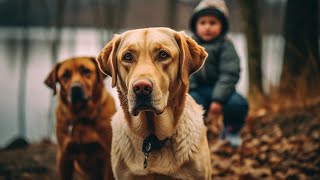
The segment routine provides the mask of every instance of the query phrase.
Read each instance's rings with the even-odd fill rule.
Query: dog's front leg
[[[57,156],[57,163],[58,179],[61,180],[72,180],[73,176],[74,166],[74,161],[72,151],[75,147],[74,146],[71,142],[70,144],[70,140],[66,139],[65,143],[64,144],[61,149],[59,149]]]

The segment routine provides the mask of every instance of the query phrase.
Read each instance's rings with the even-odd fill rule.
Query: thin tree
[[[120,29],[124,27],[124,21],[127,15],[128,4],[128,0],[105,0],[102,7],[104,8],[102,10],[105,14],[101,13],[103,18],[98,18],[102,21],[101,26],[102,31],[101,36],[101,45],[102,47],[108,42],[105,40],[111,40],[114,34],[114,33],[118,33]],[[107,38],[104,38],[104,33],[103,33],[106,29],[107,31]]]
[[[58,51],[60,46],[61,36],[61,32],[64,21],[65,9],[67,0],[57,0],[57,5],[54,20],[54,25],[53,23],[54,29],[54,38],[52,43],[51,52],[51,62],[53,66],[57,61],[58,57]]]
[[[128,10],[128,0],[117,0],[115,6],[116,4],[116,9],[113,15],[114,19],[115,18],[114,22],[115,32],[117,32],[122,28],[124,27],[125,18],[126,18]]]
[[[174,29],[175,27],[176,29],[176,24],[177,8],[177,4],[178,0],[168,0],[168,14],[167,12],[168,17],[167,15],[168,26]]]
[[[105,33],[104,33],[106,25],[105,25],[107,20],[103,13],[105,8],[104,1],[102,2],[99,1],[101,0],[94,0],[89,2],[91,2],[91,7],[93,8],[91,12],[92,12],[92,16],[94,24],[98,34],[100,34],[101,35],[97,37],[99,38],[98,40],[99,44],[103,47],[106,43],[105,38]]]
[[[111,39],[115,31],[115,17],[113,16],[116,16],[116,8],[114,0],[106,0],[105,12],[105,16],[107,21],[106,27],[105,27],[107,30],[107,39]],[[104,46],[106,43],[107,42],[103,42]]]
[[[66,4],[66,0],[57,0],[55,15],[52,24],[54,28],[54,38],[52,42],[51,51],[51,66],[53,67],[56,62],[58,61],[58,57],[59,49],[61,42],[61,33],[64,22],[64,17]],[[52,131],[54,126],[54,114],[52,110],[54,106],[54,99],[53,95],[52,95],[50,100],[48,112],[48,132],[47,136],[49,137],[52,135]]]
[[[22,2],[22,13],[23,23],[22,38],[23,36],[22,43],[22,53],[20,71],[19,79],[19,83],[18,106],[18,124],[19,136],[24,137],[26,137],[26,109],[25,111],[26,105],[26,91],[27,71],[29,59],[29,47],[30,43],[29,34],[29,18],[28,20],[30,9],[30,0],[26,0]]]
[[[280,94],[287,97],[290,105],[290,103],[296,104],[300,102],[303,102],[309,98],[313,98],[320,95],[319,85],[320,75],[319,49],[318,38],[319,29],[318,28],[319,19],[318,0],[311,0],[305,1],[295,0],[287,1],[284,32],[285,45],[283,67],[280,82]]]
[[[251,106],[259,106],[259,100],[257,105],[257,98],[261,101],[264,94],[262,83],[263,79],[262,80],[261,57],[262,52],[261,47],[261,34],[259,26],[259,14],[257,2],[256,0],[240,0],[239,3],[240,3],[242,20],[243,27],[246,38],[247,46],[248,61],[249,73],[249,89],[248,96]]]

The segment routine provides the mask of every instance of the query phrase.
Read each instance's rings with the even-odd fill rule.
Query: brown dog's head
[[[112,76],[112,87],[117,85],[119,93],[124,95],[120,98],[123,108],[127,108],[129,113],[136,116],[141,111],[151,111],[158,115],[162,113],[167,106],[170,106],[170,101],[173,97],[177,96],[182,89],[187,89],[189,82],[189,76],[203,65],[204,61],[207,56],[205,50],[183,32],[177,32],[168,28],[147,28],[128,31],[120,35],[116,35],[105,47],[100,54],[97,59],[100,69],[105,73]]]
[[[56,83],[60,83],[60,93],[61,99],[66,105],[70,106],[74,110],[79,110],[87,106],[89,102],[94,101],[100,96],[103,85],[103,80],[105,76],[98,70],[98,66],[94,57],[79,57],[75,58],[68,59],[62,62],[57,63],[51,71],[45,81],[45,84],[52,88],[56,95]]]

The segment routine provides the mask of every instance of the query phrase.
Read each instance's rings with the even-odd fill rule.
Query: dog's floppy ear
[[[54,96],[56,93],[56,89],[57,77],[57,73],[60,66],[60,63],[57,63],[52,69],[51,71],[47,77],[45,81],[45,84],[52,89],[53,89]]]
[[[176,40],[180,50],[179,61],[179,75],[181,79],[183,84],[185,85],[189,84],[189,76],[193,73],[200,69],[204,63],[206,58],[208,54],[202,46],[198,45],[196,41],[195,41],[190,37],[186,35],[182,30],[181,32],[177,32],[174,36]]]
[[[112,86],[113,88],[116,84],[117,80],[117,69],[116,52],[118,48],[120,41],[120,37],[119,35],[115,35],[111,41],[103,48],[101,52],[97,58],[98,65],[100,69],[103,73],[111,76],[112,78]]]
[[[105,73],[100,70],[98,62],[97,62],[95,57],[89,57],[90,60],[95,64],[97,72],[96,75],[97,73],[97,77],[98,81],[102,81],[103,83],[103,81],[107,76]]]

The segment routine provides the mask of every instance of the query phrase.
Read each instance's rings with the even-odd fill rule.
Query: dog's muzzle
[[[71,90],[71,95],[70,93],[71,99],[71,103],[74,104],[86,102],[86,100],[84,90],[81,84],[79,83],[74,83],[73,85],[72,83]]]
[[[154,108],[151,103],[152,98],[151,95],[153,90],[153,86],[151,81],[145,79],[141,80],[138,80],[133,83],[132,88],[135,95],[135,103],[133,115],[138,115],[139,111],[149,111],[147,110],[153,111],[154,109]]]

